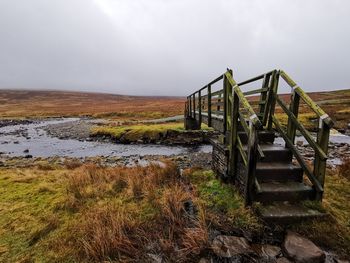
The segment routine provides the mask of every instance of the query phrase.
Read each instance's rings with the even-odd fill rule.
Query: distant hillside
[[[14,118],[15,117],[38,117],[61,116],[80,116],[84,115],[98,117],[104,117],[116,119],[151,119],[178,115],[183,113],[185,98],[179,97],[158,97],[130,96],[98,93],[78,92],[56,91],[39,91],[7,90],[0,90],[0,117]],[[335,128],[342,129],[346,128],[350,120],[350,90],[337,90],[339,91],[321,92],[312,92],[307,94],[314,100],[337,122]],[[290,94],[283,94],[279,96],[289,102]],[[258,97],[251,97],[254,102]],[[301,112],[305,111],[302,106]]]
[[[0,117],[21,117],[74,116],[83,115],[96,116],[125,117],[151,118],[156,117],[164,117],[183,113],[184,98],[176,97],[156,97],[134,96],[129,96],[99,93],[78,92],[56,91],[35,91],[13,90],[0,90]]]

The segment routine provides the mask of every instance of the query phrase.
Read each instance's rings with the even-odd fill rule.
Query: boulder
[[[263,259],[272,261],[276,259],[276,258],[282,254],[281,248],[280,247],[267,244],[263,245],[262,245],[259,252],[260,255]]]
[[[298,234],[290,231],[288,231],[282,247],[284,252],[288,258],[292,259],[297,263],[321,263],[325,262],[325,253],[311,241],[309,239],[305,238]]]
[[[219,235],[213,241],[211,246],[214,253],[218,256],[224,258],[229,258],[238,256],[243,255],[254,254],[254,253],[251,247],[246,239],[242,237],[231,236]]]

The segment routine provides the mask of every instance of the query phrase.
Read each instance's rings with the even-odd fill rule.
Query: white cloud
[[[281,0],[252,0],[248,1],[228,0],[52,0],[0,0],[0,87],[9,88],[47,88],[103,91],[128,94],[185,95],[224,71],[228,67],[232,67],[238,81],[277,67],[286,69],[303,88],[311,90],[349,88],[349,81],[347,75],[350,69],[350,54],[347,49],[350,44],[350,2],[346,0],[297,0],[293,1]]]

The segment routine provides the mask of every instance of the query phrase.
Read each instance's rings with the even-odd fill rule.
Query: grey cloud
[[[350,2],[346,0],[297,0],[293,1],[281,0],[252,0],[248,1],[218,0],[52,0],[0,0],[0,88],[54,89],[98,91],[125,94],[152,95],[184,95],[201,86],[224,71],[228,66],[233,68],[236,79],[242,80],[275,68],[284,68],[307,91],[349,88],[350,56],[348,49],[350,45]]]

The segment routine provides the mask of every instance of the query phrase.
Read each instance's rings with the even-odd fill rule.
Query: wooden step
[[[258,134],[258,139],[260,144],[264,144],[271,143],[271,145],[274,141],[275,137],[275,133],[270,131],[259,131]],[[245,132],[241,131],[239,131],[238,134],[241,140],[242,144],[247,144],[248,140],[247,134]]]
[[[292,204],[288,202],[277,202],[270,205],[265,206],[261,206],[257,209],[257,213],[260,215],[263,220],[270,223],[281,224],[285,224],[298,222],[306,220],[318,218],[327,216],[327,214],[321,212],[313,209],[308,208],[299,203],[300,204]]]
[[[266,182],[275,181],[282,182],[291,181],[302,182],[303,176],[303,170],[299,165],[295,165],[291,163],[271,162],[258,162],[256,168],[256,176],[259,182]]]
[[[261,162],[291,162],[292,158],[292,153],[289,149],[284,147],[284,146],[272,144],[259,144],[265,156],[265,158],[261,160],[258,161]],[[244,145],[243,148],[246,152],[247,146],[248,145]]]
[[[291,181],[283,182],[278,182],[275,181],[271,182],[263,182],[259,183],[259,191],[255,194],[254,200],[266,203],[271,203],[275,201],[288,201],[293,202],[303,200],[309,200],[314,198],[315,192],[311,187],[303,183],[297,182],[289,182]]]

